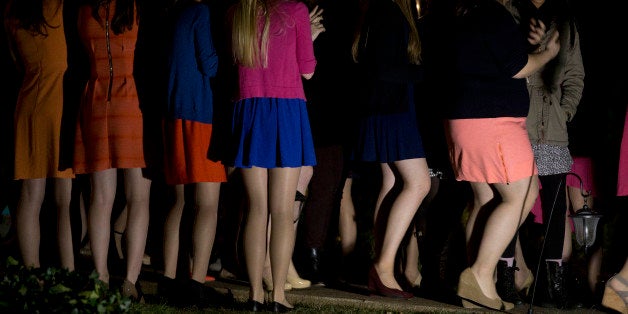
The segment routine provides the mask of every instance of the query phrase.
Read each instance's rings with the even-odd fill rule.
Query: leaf
[[[19,263],[16,259],[11,256],[10,255],[7,259],[7,266],[15,266],[19,265]]]
[[[0,282],[0,312],[5,313],[87,313],[124,313],[130,311],[130,300],[123,298],[119,292],[110,292],[94,271],[89,274],[77,272],[71,272],[66,269],[51,267],[45,269],[37,268],[29,268],[19,264],[15,258],[8,257],[6,262],[7,266]]]
[[[52,294],[59,294],[69,292],[73,290],[69,288],[62,284],[57,284],[50,288],[49,292]]]

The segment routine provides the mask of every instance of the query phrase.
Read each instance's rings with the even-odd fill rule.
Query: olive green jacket
[[[581,53],[579,36],[576,27],[566,22],[562,25],[558,26],[561,48],[557,56],[541,70],[526,79],[530,98],[530,106],[527,118],[527,129],[532,144],[545,144],[561,146],[568,146],[567,122],[571,121],[575,115],[582,96],[585,75]],[[543,42],[541,49],[545,48]]]

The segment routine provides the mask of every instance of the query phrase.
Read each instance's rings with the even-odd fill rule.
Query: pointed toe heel
[[[253,300],[248,300],[246,306],[245,311],[252,312],[262,312],[266,310],[265,308],[265,304],[264,303]]]
[[[412,293],[397,289],[390,288],[384,285],[381,281],[374,266],[372,266],[369,272],[368,287],[371,294],[394,298],[400,298],[409,299],[414,296]]]
[[[123,297],[127,297],[129,298],[134,302],[140,303],[144,303],[143,293],[141,292],[141,288],[138,284],[134,284],[129,281],[130,280],[125,279],[123,282],[122,286],[120,288],[120,292]]]
[[[280,313],[284,313],[289,312],[293,310],[293,308],[289,307],[284,305],[279,302],[272,302],[269,309],[271,312]]]

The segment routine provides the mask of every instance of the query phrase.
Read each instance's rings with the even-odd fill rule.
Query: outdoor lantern
[[[595,243],[598,223],[602,215],[599,214],[593,211],[585,204],[582,209],[578,210],[575,214],[570,215],[573,221],[576,235],[576,240],[579,245],[584,247],[586,253],[588,248],[592,246]]]
[[[571,172],[567,174],[576,176],[580,181],[580,186],[581,194],[584,199],[584,203],[583,207],[570,215],[573,221],[576,235],[576,241],[580,246],[584,246],[585,254],[587,253],[587,249],[591,247],[595,243],[598,223],[602,216],[587,206],[587,199],[590,195],[590,192],[585,194],[583,187],[583,180],[576,174]]]

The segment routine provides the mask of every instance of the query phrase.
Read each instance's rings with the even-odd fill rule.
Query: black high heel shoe
[[[265,305],[264,303],[253,300],[248,300],[247,302],[244,310],[250,312],[260,312],[265,311]]]
[[[288,307],[278,302],[274,301],[270,303],[269,310],[276,313],[284,313],[289,312],[293,310],[293,308]]]
[[[139,281],[134,284],[129,281],[125,278],[120,288],[120,292],[123,297],[127,297],[131,299],[132,302],[143,303],[141,304],[145,303],[142,290]]]
[[[369,272],[368,281],[368,285],[369,291],[373,294],[379,295],[387,297],[398,298],[410,299],[414,296],[412,293],[406,292],[402,290],[390,288],[384,285],[381,281],[374,266],[372,266]]]

